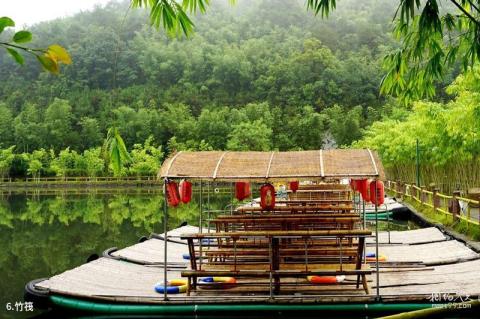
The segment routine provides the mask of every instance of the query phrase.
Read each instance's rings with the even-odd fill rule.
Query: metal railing
[[[441,213],[454,219],[460,219],[465,221],[469,224],[480,225],[480,216],[479,212],[480,208],[480,201],[464,197],[462,197],[460,191],[456,191],[451,195],[446,195],[439,192],[438,189],[429,190],[424,187],[406,183],[390,181],[386,181],[385,188],[395,194],[395,196],[405,198],[411,198],[422,205],[433,209],[435,213]]]

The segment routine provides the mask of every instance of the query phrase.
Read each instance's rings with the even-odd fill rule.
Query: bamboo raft
[[[152,238],[141,243],[116,251],[113,256],[122,257],[121,260],[105,257],[98,259],[35,284],[38,289],[48,289],[50,293],[74,297],[116,302],[155,303],[165,303],[163,296],[152,290],[156,283],[163,280],[163,257],[164,240]],[[425,268],[407,268],[392,272],[390,268],[383,268],[380,262],[380,292],[385,299],[400,301],[425,301],[435,292],[448,292],[474,296],[480,296],[480,262],[478,254],[456,240],[444,240],[431,244],[395,244],[381,246],[380,253],[386,255],[393,262],[425,263]],[[182,259],[183,255],[188,254],[187,244],[173,242],[168,244],[168,261],[167,265],[169,278],[181,278],[181,268],[188,268],[188,260]],[[264,301],[266,296],[251,296],[252,287],[239,287],[222,291],[219,295],[223,299],[226,293],[233,294],[229,301],[243,301],[242,292],[248,294],[248,301]],[[212,297],[212,291],[207,291],[208,298],[204,298],[205,292],[199,291],[189,297],[180,294],[170,298],[167,303],[184,303],[189,301],[218,302],[222,301]],[[421,230],[397,232],[396,239],[408,239],[413,232],[436,234],[441,232],[435,228],[426,228]],[[443,257],[471,260],[444,265],[428,266],[435,260],[440,263]],[[299,289],[305,282],[305,278],[298,278],[290,282],[290,290]],[[329,288],[329,294],[348,291],[344,284]],[[354,300],[373,301],[374,297],[367,297],[358,294]],[[336,300],[345,302],[349,298],[335,295]],[[171,233],[179,233],[183,229],[175,229]],[[372,275],[372,287],[377,286]],[[286,299],[280,295],[274,298]],[[330,302],[331,298],[326,298],[326,302]]]
[[[164,162],[160,176],[167,178],[203,178],[207,176],[258,180],[271,178],[290,179],[301,176],[311,177],[318,173],[322,181],[302,186],[280,205],[267,211],[255,204],[244,205],[209,217],[206,227],[200,199],[200,227],[184,226],[124,248],[106,250],[101,258],[28,286],[58,306],[97,312],[141,314],[197,314],[201,312],[258,311],[343,311],[347,309],[358,311],[417,309],[432,307],[432,295],[446,293],[461,297],[478,298],[480,294],[480,256],[462,243],[446,236],[435,227],[407,231],[381,232],[366,228],[365,211],[361,215],[350,186],[334,182],[325,183],[322,179],[329,177],[350,176],[379,178],[383,173],[379,159],[369,150],[336,150],[281,153],[262,153],[208,152],[177,154]],[[155,286],[182,279],[185,283],[183,290],[178,290],[176,294],[155,291]],[[230,279],[230,284],[201,281],[206,277]],[[334,282],[315,283],[310,276],[321,279],[334,278]],[[168,209],[165,205],[164,224],[166,232]],[[289,160],[296,165],[285,165]],[[375,257],[367,257],[374,252]]]

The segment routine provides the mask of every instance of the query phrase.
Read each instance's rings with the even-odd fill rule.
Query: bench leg
[[[371,293],[370,292],[368,285],[367,279],[365,274],[362,275],[362,280],[363,286],[367,295]]]
[[[358,289],[359,288],[360,280],[360,275],[357,275],[357,279],[356,288]]]
[[[191,288],[191,277],[188,277],[187,280],[187,291],[186,295],[189,296],[190,296]]]
[[[196,278],[198,277],[193,276],[192,279],[192,286],[193,290],[196,290],[196,285],[197,287],[196,281],[197,283],[197,279]]]

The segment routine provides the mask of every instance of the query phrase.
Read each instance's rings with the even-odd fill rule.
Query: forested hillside
[[[382,57],[396,45],[391,35],[391,22],[397,3],[386,0],[344,0],[328,19],[321,19],[306,10],[303,2],[294,0],[244,0],[232,6],[216,0],[207,14],[195,17],[195,33],[189,38],[173,38],[148,25],[148,13],[140,9],[129,9],[129,1],[117,2],[66,18],[38,24],[30,28],[35,37],[33,44],[41,47],[51,43],[59,43],[70,51],[74,63],[63,68],[59,77],[46,73],[34,63],[26,63],[28,67],[19,66],[4,52],[0,52],[0,148],[0,172],[2,176],[77,175],[102,175],[112,173],[101,157],[101,147],[109,127],[117,127],[134,159],[123,174],[153,174],[165,154],[180,149],[282,150],[317,149],[328,144],[349,145],[363,136],[363,129],[384,117],[399,112],[395,101],[379,95],[379,85],[384,72],[381,67]]]
[[[149,27],[147,13],[141,10],[129,10],[125,20],[128,2],[116,3],[68,18],[39,24],[31,28],[36,38],[34,44],[59,43],[69,49],[74,63],[63,70],[59,77],[41,72],[40,68],[18,66],[2,51],[0,57],[0,113],[1,147],[16,145],[16,151],[30,151],[41,148],[58,151],[67,147],[79,151],[100,145],[108,127],[115,123],[130,149],[134,143],[142,143],[152,134],[156,143],[166,146],[169,142],[177,147],[280,149],[319,148],[324,134],[329,128],[339,144],[347,144],[361,135],[359,129],[378,117],[379,107],[385,102],[378,96],[378,87],[381,77],[380,58],[392,40],[388,34],[394,4],[387,1],[346,1],[330,19],[323,21],[305,10],[303,3],[292,0],[266,0],[262,1],[242,1],[232,7],[217,1],[209,13],[195,18],[196,32],[191,39],[170,39],[163,33]]]

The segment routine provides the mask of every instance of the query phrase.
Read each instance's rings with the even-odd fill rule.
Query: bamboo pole
[[[435,307],[419,310],[407,312],[402,313],[383,317],[376,319],[413,319],[426,318],[430,318],[435,315],[444,314],[451,312],[453,310],[458,311],[462,309],[468,310],[472,308],[480,306],[480,301],[476,300],[478,301],[473,301],[465,303],[456,303],[448,304],[448,307]],[[466,304],[472,305],[469,308],[462,308]]]
[[[167,256],[168,230],[167,224],[168,220],[168,216],[167,191],[167,179],[164,179],[164,192],[165,196],[164,201],[164,300],[166,301],[168,300],[167,291],[167,284],[168,280],[167,275]]]

